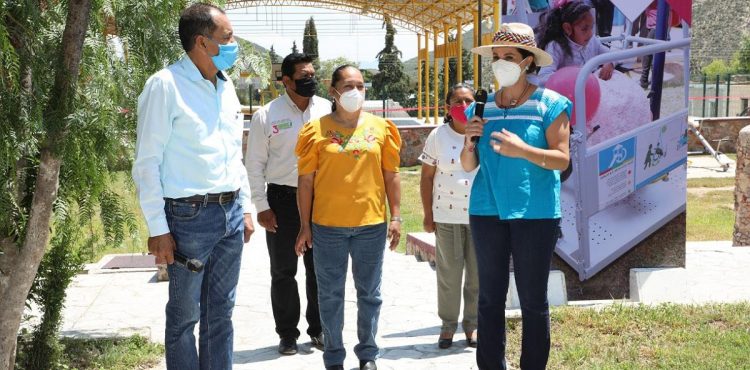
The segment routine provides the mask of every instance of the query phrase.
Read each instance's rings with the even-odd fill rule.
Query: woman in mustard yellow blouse
[[[301,129],[296,149],[299,177],[297,197],[301,221],[301,227],[296,246],[297,255],[302,255],[306,249],[315,247],[314,260],[317,278],[319,302],[325,349],[323,357],[326,369],[342,369],[346,353],[343,345],[344,303],[345,285],[349,256],[352,260],[352,269],[357,295],[358,316],[357,329],[359,342],[353,349],[360,361],[360,369],[376,369],[375,361],[379,350],[375,340],[382,301],[380,291],[384,250],[388,238],[391,251],[397,246],[401,235],[399,157],[401,141],[398,131],[394,124],[376,116],[362,111],[365,89],[362,74],[356,67],[345,65],[334,70],[329,95],[335,99],[332,113],[310,122]],[[390,207],[391,220],[387,223],[386,204]]]

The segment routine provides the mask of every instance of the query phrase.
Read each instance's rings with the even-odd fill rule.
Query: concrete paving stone
[[[67,307],[89,307],[91,302],[94,301],[101,291],[101,289],[87,289],[82,287],[78,287],[72,288],[69,287],[67,291],[68,294],[66,298],[65,305]]]
[[[710,155],[689,155],[687,161],[688,161],[687,172],[687,178],[706,178],[710,177],[714,178],[729,177],[735,177],[736,163],[732,162],[727,171],[724,171],[720,164]]]
[[[73,324],[79,320],[85,318],[89,318],[86,316],[84,316],[90,306],[67,306],[66,304],[65,311],[65,316],[67,320],[68,320]]]
[[[423,352],[412,348],[416,348],[417,346],[408,346],[399,346],[394,349],[386,348],[381,349],[382,359],[395,360],[406,358],[419,359],[425,356]],[[403,347],[405,348],[398,348]]]
[[[750,263],[750,248],[744,247],[732,247],[730,241],[709,243],[705,242],[689,243],[687,247],[686,265],[684,269],[675,268],[669,269],[634,269],[631,273],[631,287],[636,288],[634,297],[643,303],[652,304],[664,302],[699,304],[717,302],[735,302],[750,301],[750,276],[747,272],[747,267]]]

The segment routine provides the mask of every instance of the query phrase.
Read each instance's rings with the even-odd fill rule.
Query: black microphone
[[[475,116],[482,118],[484,113],[485,106],[488,96],[487,92],[484,89],[480,88],[475,92]],[[479,140],[479,136],[475,136],[471,138],[471,142],[477,143]]]
[[[188,259],[183,255],[175,251],[174,253],[174,261],[179,264],[187,268],[189,271],[197,273],[202,271],[204,267],[203,263],[197,259]]]

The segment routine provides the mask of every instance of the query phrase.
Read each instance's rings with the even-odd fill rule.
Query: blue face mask
[[[212,60],[218,70],[227,70],[233,66],[237,58],[239,47],[237,43],[233,42],[226,44],[220,44],[210,38],[207,38],[218,45],[219,49],[219,53],[215,56],[212,56]]]

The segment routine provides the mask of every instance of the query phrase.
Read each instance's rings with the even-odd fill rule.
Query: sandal
[[[441,332],[438,343],[438,347],[441,349],[446,349],[452,346],[454,333],[446,332]]]
[[[471,332],[467,332],[466,334],[466,338],[467,344],[469,347],[476,348],[477,346],[477,336],[475,332],[473,331]]]

